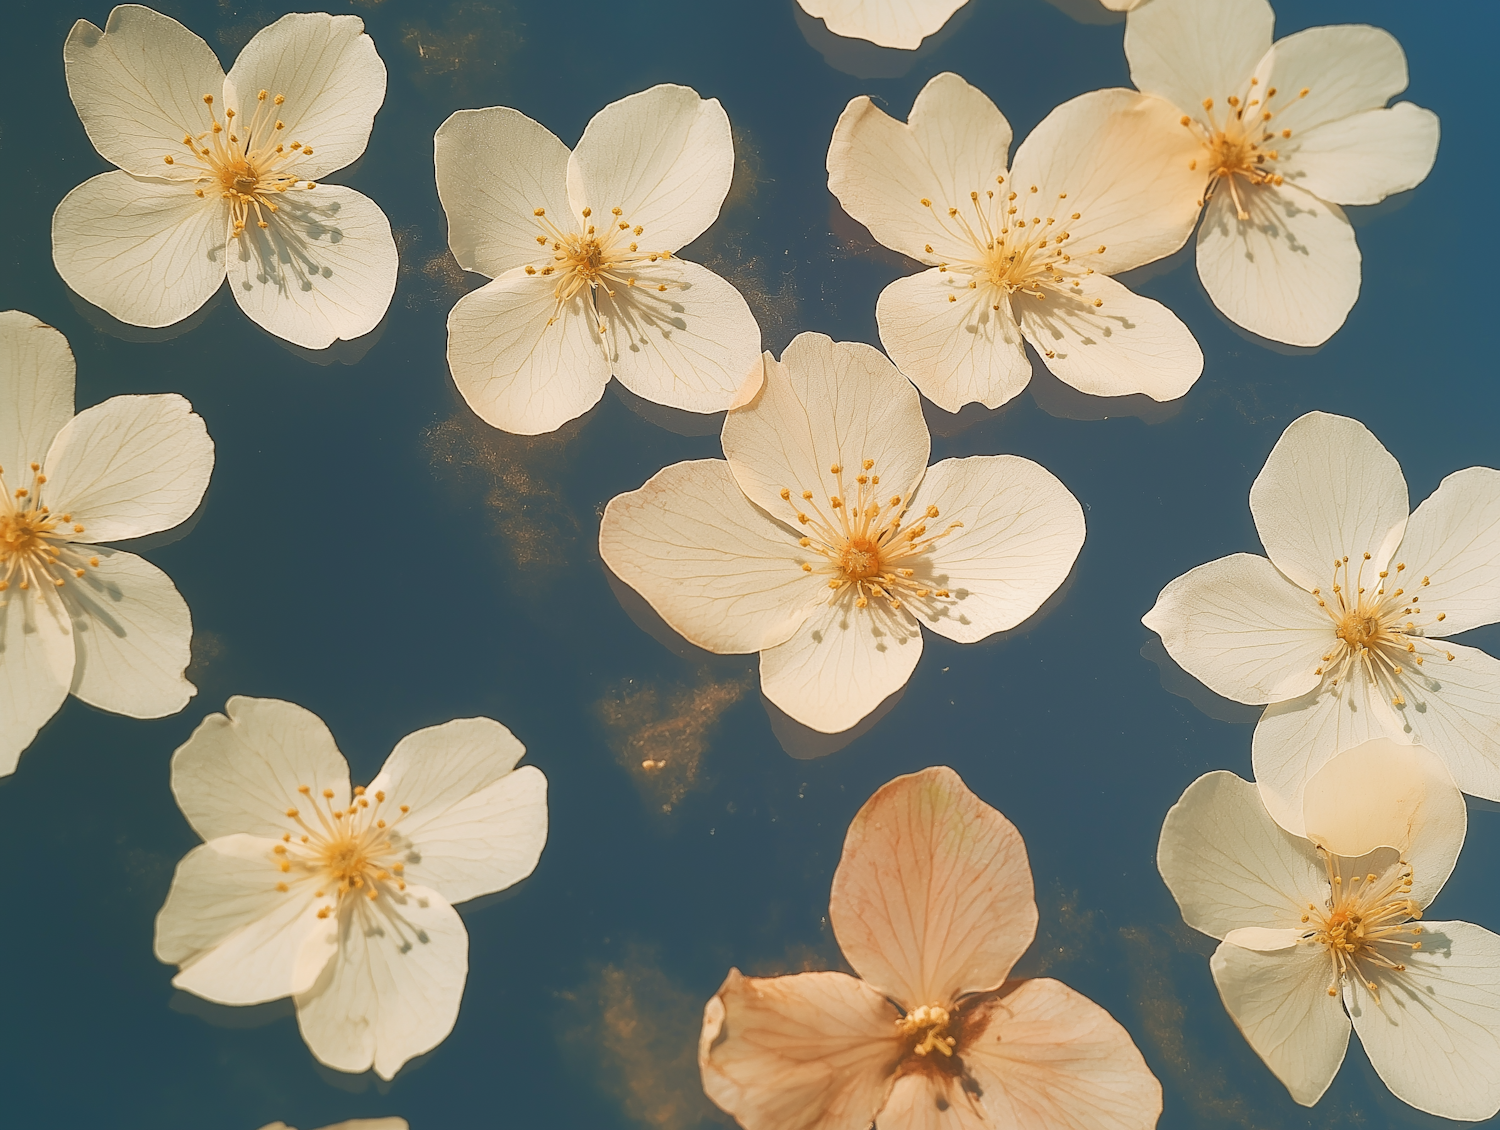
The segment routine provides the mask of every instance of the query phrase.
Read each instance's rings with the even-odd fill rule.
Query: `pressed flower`
[[[1199,275],[1212,301],[1229,319],[1263,337],[1300,346],[1320,345],[1341,326],[1359,294],[1360,256],[1352,228],[1339,205],[1369,205],[1421,183],[1434,163],[1440,131],[1437,116],[1408,102],[1386,103],[1408,86],[1407,62],[1399,43],[1386,31],[1365,25],[1316,26],[1272,42],[1274,14],[1267,0],[1152,0],[1129,13],[1124,44],[1136,87],[1171,102],[1179,111],[1179,130],[1195,142],[1189,162],[1198,177],[1192,198],[1206,208],[1195,247]],[[1182,191],[1174,182],[1154,191]]]
[[[1198,567],[1168,585],[1144,620],[1180,665],[1219,694],[1244,703],[1269,704],[1256,728],[1252,747],[1255,776],[1274,817],[1292,827],[1307,780],[1337,753],[1377,736],[1423,745],[1441,758],[1463,792],[1500,800],[1500,660],[1444,638],[1500,619],[1500,471],[1475,466],[1453,474],[1412,514],[1400,466],[1361,423],[1315,411],[1293,422],[1277,443],[1250,492],[1251,511],[1269,559],[1241,552]]]
[[[100,709],[137,718],[163,717],[182,710],[196,690],[183,676],[190,658],[191,616],[169,577],[139,556],[98,544],[135,538],[177,527],[197,510],[213,469],[214,449],[203,422],[178,395],[117,396],[74,415],[74,358],[62,334],[22,312],[0,312],[0,775],[13,773],[20,755],[70,694]]]
[[[1063,583],[1083,543],[1085,530],[1080,504],[1054,476],[1033,461],[1007,455],[944,460],[929,468],[930,439],[915,390],[876,349],[804,332],[790,343],[779,362],[765,354],[758,388],[746,387],[747,403],[730,411],[721,436],[727,460],[692,460],[665,468],[639,489],[611,500],[600,525],[600,552],[606,564],[686,639],[719,654],[758,652],[765,696],[798,722],[828,734],[849,729],[907,681],[922,651],[921,625],[960,643],[974,642],[1023,622]]]
[[[928,266],[926,271],[891,282],[878,299],[876,317],[882,343],[899,369],[932,401],[951,413],[974,400],[994,408],[1022,392],[1033,371],[1024,346],[1029,341],[1052,373],[1084,393],[1106,396],[1142,393],[1161,401],[1182,396],[1201,374],[1203,357],[1189,330],[1166,307],[1135,294],[1109,276],[1169,254],[1185,242],[1196,216],[1186,155],[1188,139],[1165,128],[1176,121],[1166,103],[1126,90],[1101,90],[1080,96],[1055,109],[1018,148],[1013,167],[1006,167],[1012,128],[988,97],[959,77],[947,72],[932,79],[919,94],[906,124],[892,119],[864,96],[852,100],[837,122],[827,159],[830,189],[851,216],[865,225],[879,242]]]
[[[1352,1027],[1381,1079],[1401,1100],[1424,1111],[1452,1119],[1483,1120],[1500,1112],[1500,937],[1470,923],[1425,921],[1423,915],[1453,869],[1466,833],[1466,804],[1441,763],[1428,750],[1379,738],[1341,754],[1314,775],[1292,831],[1275,823],[1253,785],[1226,771],[1209,773],[1192,784],[1165,818],[1158,851],[1158,865],[1189,926],[1222,941],[1209,963],[1224,1005],[1253,1048],[1301,1105],[1312,1106],[1324,1094],[1343,1061]]]
[[[822,19],[830,31],[842,37],[864,39],[882,47],[915,50],[924,38],[940,30],[953,14],[969,0],[798,0],[799,6],[812,17]]]
[[[453,1028],[467,976],[468,935],[453,904],[507,888],[533,872],[547,835],[546,780],[536,767],[514,768],[526,750],[503,725],[486,718],[460,719],[403,737],[371,784],[351,789],[347,765],[323,722],[300,706],[276,700],[234,697],[223,714],[209,715],[172,759],[172,790],[194,830],[206,841],[182,859],[156,923],[155,952],[162,962],[181,966],[172,984],[221,1005],[249,1005],[292,995],[302,1036],[320,1063],[345,1072],[374,1071],[389,1080],[407,1060],[437,1046]]]
[[[1152,1128],[1161,1110],[1161,1089],[1125,1030],[1101,1007],[1054,979],[1007,980],[1034,937],[1038,918],[1026,848],[1012,823],[973,794],[949,767],[934,767],[888,782],[853,818],[833,882],[828,917],[844,955],[860,976],[820,971],[773,978],[746,978],[734,969],[705,1009],[698,1057],[706,1094],[748,1130],[867,1130],[873,1119],[882,1130],[1050,1126],[1087,1130]]]
[[[448,317],[448,361],[457,387],[475,413],[495,427],[522,434],[548,433],[597,403],[612,374],[639,397],[686,411],[712,414],[726,409],[760,353],[759,329],[740,292],[718,275],[674,254],[713,224],[730,185],[735,161],[729,121],[720,103],[685,87],[664,84],[612,103],[592,118],[573,152],[544,127],[510,107],[460,111],[447,118],[435,136],[436,185],[448,220],[450,247],[460,266],[494,280],[458,301]]]
[[[299,346],[318,349],[368,333],[382,320],[394,291],[398,257],[388,221],[378,206],[357,191],[321,180],[361,156],[385,92],[386,71],[359,17],[301,13],[286,15],[255,35],[226,76],[210,46],[176,20],[139,5],[115,7],[103,31],[83,19],[75,23],[63,49],[69,92],[92,143],[117,170],[94,177],[68,193],[53,215],[52,237],[54,264],[71,289],[124,323],[159,328],[181,321],[204,304],[227,279],[240,308],[265,330]]]

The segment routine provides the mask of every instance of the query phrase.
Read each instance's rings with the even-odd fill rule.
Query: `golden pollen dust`
[[[1197,133],[1207,154],[1202,166],[1209,179],[1205,200],[1222,187],[1231,193],[1238,218],[1241,222],[1250,218],[1242,191],[1264,185],[1281,186],[1285,177],[1274,168],[1281,155],[1276,145],[1292,137],[1292,129],[1277,129],[1271,125],[1276,113],[1271,107],[1279,92],[1274,86],[1262,91],[1259,79],[1253,77],[1246,95],[1230,95],[1226,100],[1227,108],[1216,112],[1215,99],[1205,98],[1202,103],[1204,118],[1200,121],[1183,114],[1181,124]],[[1306,97],[1311,91],[1304,87],[1293,101]],[[1199,159],[1193,159],[1190,168],[1199,169]],[[1283,104],[1288,96],[1281,94]]]
[[[1332,979],[1326,993],[1337,997],[1339,986],[1348,978],[1356,979],[1379,1000],[1378,976],[1405,972],[1404,957],[1421,948],[1422,942],[1405,940],[1422,932],[1422,927],[1410,924],[1422,917],[1422,910],[1410,896],[1413,870],[1405,860],[1399,860],[1381,871],[1344,876],[1344,861],[1319,846],[1328,874],[1329,894],[1324,907],[1309,904],[1300,921],[1309,929],[1298,942],[1324,946],[1330,961]]]
[[[362,896],[370,901],[405,890],[403,848],[395,829],[408,814],[408,806],[401,805],[392,813],[384,790],[369,794],[364,787],[356,787],[346,809],[334,805],[335,790],[325,788],[315,796],[312,787],[303,785],[298,790],[304,800],[287,809],[285,814],[300,831],[286,833],[274,850],[274,865],[284,878],[277,882],[277,890],[289,891],[291,882],[315,882],[317,898],[329,897],[333,901],[319,908],[318,917],[325,918],[334,914],[351,899]],[[311,820],[303,813],[302,804],[310,805]]]
[[[616,299],[620,288],[644,296],[681,288],[676,282],[650,278],[652,265],[672,259],[671,251],[642,249],[639,240],[645,229],[624,216],[622,207],[611,208],[609,218],[595,218],[591,208],[585,207],[578,218],[576,228],[567,221],[557,222],[540,206],[532,211],[541,233],[534,237],[544,254],[542,261],[524,266],[527,276],[553,277],[556,304],[549,325],[553,324],[564,305],[582,293],[599,334],[606,334],[608,328],[599,314],[599,289],[610,299]]]
[[[947,1033],[951,1017],[947,1009],[938,1005],[918,1007],[895,1021],[898,1034],[914,1041],[911,1053],[922,1058],[935,1051],[946,1057],[952,1057],[957,1039]]]
[[[33,592],[40,601],[47,592],[64,587],[69,580],[84,577],[87,569],[98,566],[99,557],[85,554],[71,544],[73,537],[85,532],[83,524],[74,522],[71,515],[54,515],[42,501],[42,492],[47,479],[39,464],[31,463],[30,485],[12,489],[7,485],[4,472],[0,467],[0,595],[14,589]],[[0,596],[0,607],[4,606],[6,597]]]

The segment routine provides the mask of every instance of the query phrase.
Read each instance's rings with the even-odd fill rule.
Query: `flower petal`
[[[1190,330],[1171,311],[1154,300],[1137,295],[1113,279],[1098,273],[1077,278],[1071,285],[1047,286],[1043,300],[1027,295],[1016,296],[1022,330],[1057,378],[1089,395],[1116,396],[1142,393],[1160,402],[1184,396],[1202,373],[1203,355]]]
[[[831,890],[829,918],[844,955],[865,980],[909,1010],[924,1005],[950,1006],[961,994],[997,989],[1034,938],[1037,920],[1030,866],[1022,837],[1010,821],[971,792],[952,769],[942,765],[899,777],[880,788],[859,810],[850,825]]]
[[[380,1078],[390,1080],[406,1061],[437,1046],[449,1034],[456,1020],[468,970],[468,935],[457,912],[434,891],[410,884],[399,902],[384,897],[375,902],[355,897],[347,911],[341,911],[336,952],[313,987],[296,995],[298,1025],[306,1044],[320,1062],[343,1072],[360,1073],[372,1067]]]
[[[1199,117],[1203,100],[1210,97],[1220,104],[1230,95],[1241,95],[1256,67],[1271,46],[1274,14],[1267,0],[1154,0],[1133,11],[1127,19],[1124,44],[1133,83],[1142,91],[1165,98],[1181,110]]]
[[[774,517],[791,522],[801,506],[814,506],[827,515],[831,496],[844,492],[831,466],[845,467],[843,482],[850,483],[864,461],[873,460],[872,474],[881,478],[880,490],[908,498],[925,471],[931,442],[916,390],[878,350],[861,343],[834,342],[824,335],[804,332],[791,341],[778,364],[767,355],[762,386],[749,404],[730,413],[724,424],[721,445],[744,494]],[[804,491],[814,492],[809,503],[796,499]],[[782,499],[783,489],[793,492],[793,500]]]
[[[279,841],[248,835],[231,835],[197,846],[178,863],[169,894],[156,919],[155,954],[161,962],[182,966],[172,984],[206,999],[228,1005],[250,1005],[287,996],[311,986],[333,952],[332,946],[318,941],[331,931],[319,920],[312,882],[300,882],[283,891],[276,889],[281,877],[273,850]]]
[[[1266,89],[1277,88],[1279,95],[1268,99],[1264,107],[1273,113],[1267,131],[1292,127],[1294,139],[1320,126],[1385,106],[1390,98],[1406,89],[1408,82],[1407,60],[1398,40],[1386,30],[1364,24],[1313,26],[1278,40],[1257,68],[1257,75]]]
[[[688,86],[661,84],[609,104],[590,120],[568,163],[568,192],[575,215],[590,207],[601,217],[617,207],[622,210],[621,221],[644,229],[639,238],[643,247],[656,251],[675,251],[703,233],[714,222],[730,186],[734,167],[734,150],[728,117],[717,99],[703,99]]]
[[[1022,981],[1012,991],[981,1003],[966,1023],[963,1060],[980,1086],[982,1103],[991,1118],[982,1125],[1029,1130],[1151,1130],[1162,1110],[1162,1089],[1126,1030],[1104,1008],[1056,980],[1045,978]]]
[[[434,136],[436,182],[448,225],[449,246],[461,267],[493,278],[533,262],[546,253],[537,241],[547,230],[537,208],[566,226],[572,223],[566,183],[569,149],[547,129],[520,112],[505,106],[458,111],[445,120]]]
[[[830,31],[839,36],[863,39],[882,47],[915,50],[924,38],[940,30],[955,11],[964,6],[969,0],[798,0],[799,5],[810,15],[823,20]]]
[[[912,513],[919,514],[936,505],[940,516],[925,520],[934,531],[962,522],[962,527],[947,534],[925,558],[924,573],[930,572],[934,583],[950,590],[956,603],[924,608],[909,602],[908,609],[939,634],[965,644],[1016,626],[1033,614],[1066,579],[1084,543],[1085,521],[1079,502],[1055,476],[1033,461],[1009,454],[944,460],[930,467],[914,497]]]
[[[1425,626],[1427,636],[1452,635],[1500,620],[1500,470],[1473,466],[1447,476],[1435,492],[1416,508],[1408,522],[1398,555],[1422,580],[1421,602],[1444,617]]]
[[[189,186],[163,181],[141,180],[119,171],[97,175],[72,190],[59,204],[52,218],[53,263],[65,282],[80,296],[127,324],[148,327],[166,327],[182,320],[202,306],[224,282],[226,221],[222,201],[199,199]]]
[[[1358,982],[1347,983],[1346,992],[1354,1026],[1377,1073],[1397,1097],[1420,1110],[1446,1118],[1477,1122],[1492,1118],[1500,1109],[1500,936],[1468,922],[1424,922],[1422,948],[1404,960],[1407,972],[1382,978],[1378,1004]]]
[[[1435,113],[1403,101],[1390,108],[1370,110],[1305,131],[1293,149],[1291,141],[1283,143],[1283,169],[1288,180],[1317,197],[1347,205],[1371,205],[1390,195],[1410,189],[1423,181],[1432,168],[1438,148],[1440,125]]]
[[[974,247],[942,219],[950,207],[970,208],[970,193],[996,189],[998,178],[1006,175],[1012,130],[1004,116],[987,96],[955,74],[943,72],[930,80],[918,95],[906,123],[896,121],[863,95],[849,102],[836,124],[827,158],[829,187],[849,215],[866,226],[879,242],[931,266],[945,260],[973,257]]]
[[[734,968],[705,1008],[698,1058],[705,1094],[748,1130],[866,1130],[889,1094],[891,1075],[904,1050],[894,1025],[898,1014],[877,991],[844,973],[816,972],[773,978],[745,978]]]
[[[91,141],[104,159],[136,175],[192,180],[194,174],[184,166],[175,170],[165,163],[164,157],[182,158],[187,151],[182,137],[209,129],[210,119],[202,97],[221,93],[224,77],[219,61],[206,42],[176,20],[140,5],[128,4],[113,7],[103,32],[85,19],[75,22],[64,45],[65,73],[70,95]]]
[[[65,338],[59,331],[20,311],[0,312],[0,474],[8,474],[8,488],[31,487],[29,463],[42,462],[57,432],[73,417],[76,362]]]
[[[1240,702],[1267,703],[1298,697],[1320,684],[1321,676],[1315,673],[1334,636],[1332,623],[1313,597],[1288,581],[1266,558],[1240,552],[1197,567],[1172,581],[1160,594],[1153,608],[1143,618],[1144,625],[1161,635],[1165,648],[1177,663],[1217,693]]]
[[[978,1100],[964,1088],[964,1081],[942,1072],[924,1073],[907,1073],[898,1076],[889,1097],[879,1113],[880,1124],[900,1130],[992,1130],[993,1124],[988,1113]]]
[[[231,289],[242,310],[260,326],[276,336],[309,349],[324,349],[338,339],[351,340],[372,331],[386,314],[394,291],[399,259],[388,220],[381,209],[367,197],[345,186],[321,184],[312,192],[286,193],[265,231],[248,225],[243,236],[229,245],[229,274]]]
[[[749,653],[785,642],[805,619],[811,606],[827,597],[822,579],[806,575],[800,565],[814,558],[795,546],[795,535],[748,501],[723,460],[696,460],[667,466],[636,491],[614,497],[606,508],[600,527],[600,554],[607,566],[648,601],[667,623],[693,643],[719,653]]]
[[[46,457],[47,499],[54,512],[68,514],[91,542],[126,540],[173,528],[190,518],[204,497],[214,465],[214,447],[202,418],[193,412],[191,404],[178,394],[119,395],[82,411],[58,433]]]
[[[285,701],[235,696],[228,701],[225,714],[209,714],[173,756],[171,772],[172,791],[189,823],[205,840],[237,833],[277,839],[297,827],[285,814],[288,808],[312,804],[297,791],[305,784],[315,795],[332,788],[331,805],[345,808],[349,798],[348,767],[321,719],[299,706]]]
[[[510,887],[530,874],[535,867],[547,837],[546,778],[535,766],[513,769],[526,750],[504,725],[487,718],[468,718],[421,730],[402,738],[365,794],[386,791],[390,804],[410,807],[395,830],[408,856],[405,874],[407,881],[436,890],[452,904]]]
[[[1373,555],[1364,565],[1370,576],[1386,570],[1406,524],[1409,508],[1406,484],[1398,462],[1358,420],[1314,411],[1294,420],[1280,437],[1250,490],[1250,506],[1260,538],[1272,563],[1301,589],[1330,591],[1335,582],[1348,589],[1359,576],[1363,554]],[[1333,563],[1346,557],[1357,578],[1335,576]]]
[[[1442,640],[1438,645],[1442,655],[1432,656],[1414,672],[1410,670],[1403,686],[1407,703],[1401,712],[1402,729],[1399,722],[1389,727],[1389,736],[1424,746],[1442,758],[1459,789],[1470,794],[1500,801],[1500,661],[1480,650]],[[1445,661],[1445,655],[1453,655],[1453,661]]]
[[[1215,306],[1233,322],[1269,340],[1300,346],[1318,346],[1341,326],[1359,294],[1361,261],[1353,230],[1341,209],[1287,184],[1281,189],[1268,184],[1238,190],[1247,218],[1238,220],[1233,192],[1218,191],[1209,202],[1197,239],[1196,259],[1200,278]]]
[[[593,320],[580,295],[560,307],[549,281],[514,272],[466,295],[449,311],[447,359],[456,385],[471,409],[490,425],[514,433],[533,435],[552,431],[589,410],[601,398],[610,375],[610,365],[598,341]]]
[[[267,102],[284,95],[282,105],[266,105],[264,110],[285,125],[276,135],[311,148],[312,158],[301,157],[284,167],[299,177],[316,180],[355,161],[366,148],[374,117],[386,95],[386,69],[359,16],[292,12],[259,31],[242,50],[224,82],[225,100],[247,122],[256,114],[258,92],[267,92]]]
[[[28,747],[42,726],[56,713],[69,693],[75,660],[75,647],[68,619],[55,598],[42,604],[15,585],[0,597],[0,777],[14,772],[21,753]]]
[[[1025,352],[1023,336],[1014,318],[1012,300],[989,289],[969,289],[963,276],[934,269],[892,281],[877,300],[876,317],[881,343],[901,372],[929,399],[947,412],[957,412],[963,405],[977,401],[992,409],[1020,395],[1031,378],[1032,364]]]
[[[1301,1106],[1312,1106],[1319,1100],[1336,1075],[1346,1053],[1351,1024],[1338,997],[1328,993],[1333,971],[1325,948],[1318,946],[1294,946],[1271,952],[1244,949],[1226,942],[1217,947],[1209,965],[1226,1009],[1252,1047]]]

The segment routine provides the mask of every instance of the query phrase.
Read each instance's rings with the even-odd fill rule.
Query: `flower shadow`
[[[106,311],[94,305],[71,290],[67,291],[69,300],[76,312],[95,329],[125,342],[136,343],[162,343],[191,332],[207,320],[224,299],[225,289],[220,285],[202,306],[182,320],[165,327],[140,327],[118,320]]]
[[[1238,702],[1219,695],[1211,690],[1174,661],[1166,650],[1159,637],[1153,634],[1140,649],[1141,657],[1156,665],[1162,688],[1170,694],[1185,699],[1204,714],[1215,720],[1235,724],[1256,724],[1264,711],[1263,707]]]

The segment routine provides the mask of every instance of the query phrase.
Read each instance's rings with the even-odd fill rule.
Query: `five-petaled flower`
[[[158,959],[181,967],[172,984],[219,1004],[246,1005],[293,996],[303,1037],[319,1061],[338,1070],[393,1077],[404,1062],[440,1044],[456,1021],[468,969],[468,935],[453,904],[507,888],[533,872],[547,835],[546,780],[536,767],[514,768],[526,750],[503,725],[486,718],[460,719],[403,737],[370,785],[351,789],[347,765],[323,722],[302,707],[276,700],[235,697],[223,713],[208,716],[172,760],[172,790],[194,830],[207,841],[182,858],[155,926]]]
[[[832,886],[828,916],[841,950],[863,980],[835,971],[770,978],[746,978],[734,969],[705,1009],[698,1059],[706,1094],[748,1130],[865,1130],[874,1119],[882,1130],[920,1130],[941,1125],[970,1129],[1053,1126],[1090,1130],[1147,1130],[1161,1112],[1161,1089],[1125,1030],[1100,1006],[1054,979],[1007,980],[1034,937],[1038,918],[1026,849],[1014,825],[972,793],[952,769],[937,766],[886,783],[859,811],[849,828]]]
[[[823,20],[829,31],[839,36],[866,40],[882,47],[915,50],[925,38],[940,30],[957,10],[969,0],[798,0],[799,6],[812,17]]]
[[[512,108],[457,111],[442,124],[435,137],[436,182],[449,225],[449,245],[459,265],[493,280],[460,300],[448,316],[448,360],[455,382],[471,409],[492,426],[525,435],[547,432],[584,413],[600,399],[612,374],[646,400],[697,413],[723,412],[751,369],[760,350],[760,331],[741,293],[717,274],[674,254],[712,225],[730,186],[735,161],[730,125],[721,104],[686,87],[664,84],[612,103],[592,118],[573,152],[544,127]]]
[[[0,775],[13,773],[20,755],[69,694],[101,709],[137,718],[161,717],[182,710],[196,690],[183,676],[190,657],[191,619],[188,607],[166,574],[134,554],[96,544],[136,538],[177,527],[197,510],[213,469],[214,449],[203,422],[184,398],[174,394],[115,397],[73,416],[75,363],[64,336],[25,313],[0,312],[0,617]]]
[[[908,681],[922,651],[921,623],[957,642],[970,643],[1015,626],[1033,614],[1066,578],[1085,538],[1079,503],[1055,477],[1035,462],[1008,454],[945,460],[929,468],[930,439],[916,392],[883,355],[871,347],[805,332],[790,342],[779,363],[766,353],[759,382],[746,382],[745,404],[730,411],[721,436],[727,460],[688,461],[664,468],[640,489],[612,499],[600,525],[600,551],[605,563],[689,641],[719,653],[759,652],[764,695],[799,723],[830,734],[849,729]]]
[[[118,170],[97,175],[68,193],[53,215],[52,244],[56,269],[72,289],[122,322],[158,328],[179,322],[201,307],[228,278],[234,298],[247,315],[271,334],[313,350],[365,334],[381,322],[394,291],[398,258],[389,223],[379,207],[357,191],[320,180],[361,156],[385,93],[386,71],[359,17],[290,13],[256,34],[226,76],[210,46],[176,20],[135,4],[113,9],[103,31],[83,19],[76,22],[63,48],[69,92],[92,143]]]

